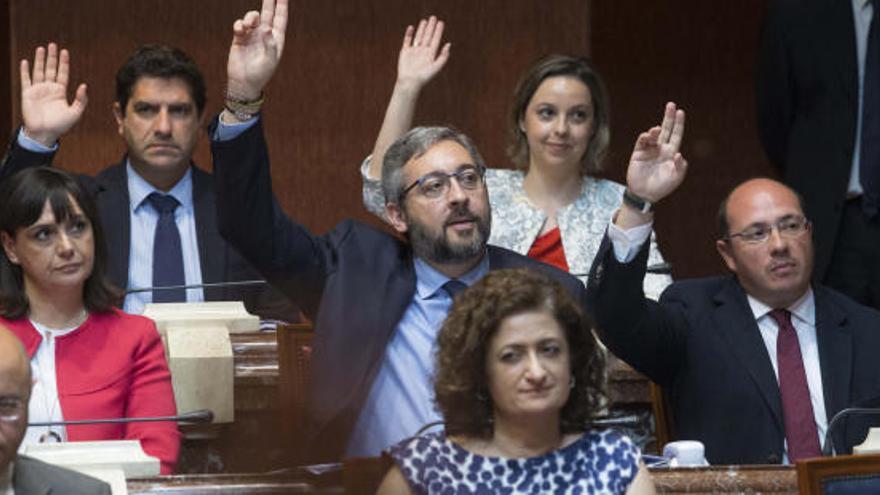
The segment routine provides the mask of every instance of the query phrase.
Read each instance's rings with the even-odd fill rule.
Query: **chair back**
[[[847,455],[849,456],[822,457],[803,460],[796,463],[799,491],[800,495],[849,495],[880,494],[880,455]]]

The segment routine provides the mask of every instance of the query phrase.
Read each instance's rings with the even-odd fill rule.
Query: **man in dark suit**
[[[205,101],[205,82],[195,63],[186,54],[172,47],[149,45],[137,49],[118,70],[116,78],[116,101],[113,108],[119,134],[126,143],[127,153],[121,162],[107,168],[94,177],[82,176],[85,185],[95,196],[107,237],[109,279],[118,286],[127,289],[161,286],[212,284],[258,278],[256,272],[220,237],[216,223],[216,206],[211,175],[194,166],[191,158],[203,120]],[[7,176],[23,168],[50,164],[58,147],[58,139],[78,121],[86,106],[86,86],[79,85],[73,103],[68,103],[66,93],[69,70],[69,54],[54,44],[36,49],[32,75],[27,61],[21,61],[23,126],[11,145],[0,174]],[[150,301],[244,300],[250,310],[259,314],[294,321],[299,312],[277,294],[266,293],[265,289],[222,287],[128,293],[123,306],[126,311],[138,313]],[[167,217],[155,199],[173,204]]]
[[[267,0],[262,13],[252,12],[234,23],[234,36],[228,63],[228,88],[245,104],[257,107],[245,112],[223,111],[212,131],[220,232],[276,286],[297,301],[315,324],[316,336],[312,358],[312,380],[306,431],[312,436],[310,454],[314,460],[331,460],[346,456],[374,456],[391,444],[415,434],[424,424],[440,418],[432,403],[433,341],[457,291],[494,269],[524,267],[540,270],[564,284],[578,300],[585,301],[585,291],[571,275],[507,250],[486,245],[490,228],[490,213],[482,158],[466,136],[449,128],[415,128],[397,141],[385,154],[382,179],[388,217],[394,230],[409,242],[356,222],[345,220],[324,236],[315,236],[286,216],[273,199],[268,152],[257,113],[262,90],[277,66],[284,40],[288,2]],[[643,143],[644,159],[654,162],[669,162],[677,149],[660,149]]]
[[[880,198],[880,73],[880,47],[878,43],[880,33],[871,34],[876,2],[868,0],[774,0],[769,5],[762,32],[757,69],[757,120],[761,141],[771,162],[783,176],[783,180],[803,197],[806,214],[812,221],[815,243],[815,279],[843,292],[859,302],[880,309],[880,220],[877,209]]]
[[[649,208],[636,206],[642,199],[655,204],[676,189],[684,176],[684,168],[640,166],[631,162],[627,176],[628,199],[617,213],[593,265],[588,291],[602,340],[617,355],[663,387],[671,404],[675,438],[699,440],[705,444],[707,461],[714,464],[779,463],[819,455],[828,423],[837,412],[855,403],[880,396],[880,371],[875,352],[880,344],[880,314],[836,292],[810,282],[813,265],[811,230],[796,193],[779,182],[758,178],[737,186],[722,204],[719,215],[720,232],[716,247],[734,276],[680,281],[668,287],[657,303],[644,297],[642,287],[653,215]],[[866,437],[866,425],[852,421],[837,431],[833,441],[840,451],[847,451]]]
[[[24,436],[28,421],[28,406],[31,390],[31,372],[29,360],[19,340],[5,328],[0,327],[0,493],[7,493],[12,490],[17,494],[37,494],[41,495],[56,494],[111,494],[109,485],[91,477],[46,463],[26,456],[17,455],[17,450]]]

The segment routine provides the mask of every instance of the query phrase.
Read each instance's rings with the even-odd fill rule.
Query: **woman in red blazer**
[[[48,168],[33,168],[21,172],[0,184],[0,239],[4,248],[0,260],[0,321],[21,339],[31,359],[34,382],[29,408],[30,422],[86,419],[163,416],[176,414],[170,375],[159,335],[152,321],[144,317],[126,314],[113,307],[121,294],[104,279],[106,251],[94,201],[75,180],[63,172]],[[138,439],[146,453],[160,459],[162,474],[172,474],[179,452],[180,434],[174,422],[139,423],[28,428],[25,441],[40,441],[51,438],[74,441],[124,439]]]

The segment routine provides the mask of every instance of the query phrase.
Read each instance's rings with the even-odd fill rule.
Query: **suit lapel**
[[[744,293],[734,278],[730,278],[714,298],[718,305],[713,316],[715,325],[720,331],[733,354],[741,363],[752,379],[773,416],[780,431],[784,433],[781,399],[777,380],[762,337]]]
[[[852,338],[847,329],[847,321],[846,314],[837,306],[832,303],[821,288],[814,289],[816,312],[816,330],[827,422],[831,420],[834,415],[842,409],[851,405],[850,385],[852,366]],[[843,445],[843,437],[835,438],[835,445]]]
[[[51,493],[51,485],[42,475],[39,464],[27,457],[23,456],[18,456],[14,462],[13,481],[14,489],[16,494],[39,495],[47,495]]]
[[[226,244],[219,234],[216,217],[216,199],[213,193],[212,176],[193,165],[192,170],[193,203],[202,281],[204,283],[215,283],[227,281],[224,269],[227,263],[227,255]]]
[[[855,112],[858,102],[858,69],[854,22],[851,2],[836,0],[826,2],[827,16],[821,16],[817,22],[822,22],[821,30],[816,32],[827,31],[829,36],[818,36],[814,41],[817,45],[817,49],[833,57],[831,62],[838,64],[837,70],[833,70],[841,77],[841,83],[853,110],[853,118],[855,118]],[[830,46],[821,46],[826,44]]]
[[[108,168],[96,177],[96,185],[97,189],[94,193],[99,211],[101,217],[108,257],[108,277],[116,285],[123,289],[128,289],[128,270],[130,250],[130,201],[127,184],[127,177],[125,159],[122,162]]]

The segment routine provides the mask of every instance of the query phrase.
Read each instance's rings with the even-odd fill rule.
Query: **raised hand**
[[[285,34],[288,18],[288,0],[263,0],[261,12],[250,11],[233,23],[233,38],[229,53],[227,68],[228,77],[227,96],[237,100],[248,101],[257,100],[276,69],[281,57],[285,41]]]
[[[431,15],[430,19],[420,21],[417,28],[407,26],[398,60],[398,72],[397,85],[407,85],[414,89],[418,90],[428,82],[443,68],[449,57],[451,43],[446,42],[438,53],[444,29],[444,22]]]
[[[20,61],[21,101],[24,131],[27,136],[48,147],[52,145],[80,119],[87,105],[86,84],[79,84],[72,102],[67,101],[67,91],[69,76],[69,52],[64,48],[59,52],[56,43],[49,43],[48,49],[41,46],[35,50],[32,74],[27,59]]]
[[[663,120],[661,126],[652,128],[638,136],[627,171],[627,188],[635,195],[651,202],[656,203],[674,191],[684,179],[687,168],[687,162],[679,151],[684,132],[685,114],[683,110],[677,109],[675,104],[670,102],[666,104]]]

